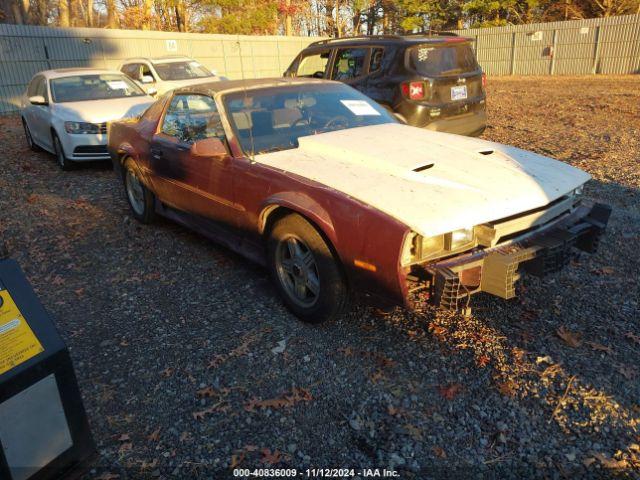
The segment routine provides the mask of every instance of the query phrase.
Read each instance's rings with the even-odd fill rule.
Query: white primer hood
[[[432,236],[506,217],[543,206],[567,194],[590,179],[588,174],[567,164],[517,148],[467,137],[430,131],[399,124],[383,124],[301,137],[298,148],[258,155],[254,158],[257,162],[307,178],[344,193],[393,217],[424,236]]]

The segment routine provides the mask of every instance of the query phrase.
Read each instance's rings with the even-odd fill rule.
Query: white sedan
[[[156,58],[131,58],[124,61],[118,69],[128,76],[150,95],[162,95],[168,91],[186,86],[206,83],[227,79],[209,70],[204,66],[192,58],[181,56],[171,56]]]
[[[67,171],[75,162],[85,161],[108,160],[107,143],[107,122],[117,120],[136,117],[142,114],[154,100],[125,75],[117,71],[81,68],[42,71],[34,76],[22,98],[22,120],[28,145],[33,149],[41,148],[56,155],[60,168]]]

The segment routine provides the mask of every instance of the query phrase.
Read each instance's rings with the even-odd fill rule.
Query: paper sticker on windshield
[[[434,48],[432,47],[428,48],[424,47],[426,48],[419,48],[418,51],[418,59],[420,62],[424,62],[428,60],[429,54]]]
[[[4,289],[0,291],[0,375],[25,362],[36,355],[44,351],[42,346],[16,305],[8,291]]]
[[[351,111],[354,115],[361,116],[378,116],[381,114],[373,108],[373,106],[366,101],[362,100],[340,100],[343,105]]]
[[[195,61],[193,61],[189,63],[190,66],[194,68],[200,68],[201,66],[201,64]]]
[[[107,83],[110,89],[113,90],[126,90],[128,87],[126,82],[121,80],[119,81],[108,81]]]

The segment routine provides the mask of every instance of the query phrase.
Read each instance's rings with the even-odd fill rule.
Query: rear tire
[[[57,162],[60,169],[64,171],[68,171],[72,169],[74,165],[72,161],[68,160],[65,154],[61,143],[55,131],[52,135],[54,149]]]
[[[130,159],[124,160],[123,177],[123,181],[125,190],[125,194],[132,213],[135,218],[142,223],[147,224],[152,222],[155,216],[154,205],[155,201],[153,193],[140,181],[134,162]]]
[[[336,318],[346,309],[348,298],[348,288],[338,261],[320,233],[309,221],[297,214],[291,214],[277,221],[271,230],[268,242],[268,265],[277,288],[287,307],[303,321],[316,324]]]

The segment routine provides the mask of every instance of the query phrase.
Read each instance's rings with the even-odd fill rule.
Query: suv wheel
[[[133,215],[136,219],[142,223],[150,223],[153,219],[155,215],[154,206],[154,196],[152,192],[144,186],[137,174],[134,163],[131,159],[126,159],[124,166],[124,171],[123,180],[127,199]]]
[[[347,304],[348,290],[339,264],[325,241],[316,228],[300,215],[292,214],[278,220],[271,230],[268,242],[268,261],[270,270],[279,292],[288,308],[302,320],[311,323],[318,323],[335,318],[343,312]]]

